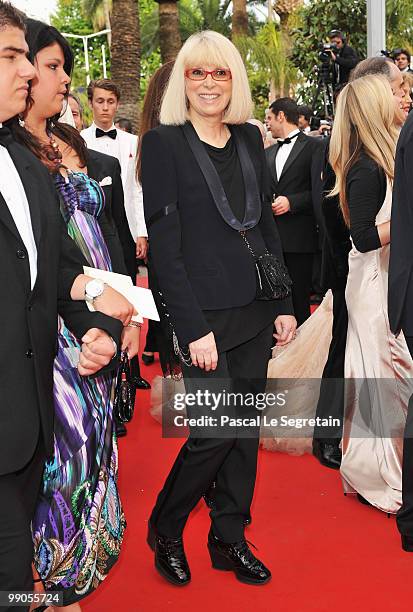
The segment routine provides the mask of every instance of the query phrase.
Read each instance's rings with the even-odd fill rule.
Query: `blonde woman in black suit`
[[[251,116],[252,105],[246,72],[239,53],[230,41],[218,33],[207,31],[191,36],[178,54],[163,101],[160,114],[161,125],[144,135],[142,147],[142,178],[145,214],[154,269],[180,351],[186,391],[207,393],[212,388],[253,394],[264,391],[275,322],[278,343],[287,343],[293,338],[296,325],[290,299],[261,301],[256,299],[257,285],[254,259],[239,231],[245,231],[249,243],[256,255],[268,250],[282,260],[281,244],[272,217],[266,165],[261,135],[255,126],[246,123]],[[229,433],[212,428],[208,430],[193,430],[180,452],[154,507],[150,520],[149,543],[155,550],[155,565],[159,572],[173,584],[186,585],[191,577],[183,546],[182,533],[189,514],[212,482],[216,481],[208,542],[213,568],[233,570],[240,581],[252,584],[265,584],[272,574],[252,553],[244,537],[244,520],[249,514],[255,483],[259,428],[240,428]],[[201,415],[202,407],[198,401],[197,407],[187,407],[189,417]],[[247,409],[237,407],[236,416],[247,415]]]

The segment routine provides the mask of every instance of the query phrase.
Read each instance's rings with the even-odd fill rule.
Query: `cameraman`
[[[334,89],[348,82],[351,70],[356,66],[359,61],[358,55],[354,49],[347,45],[345,38],[342,32],[338,30],[332,30],[329,34],[330,43],[338,50],[330,49],[328,51],[331,55],[333,62],[332,73],[333,71],[333,85]]]

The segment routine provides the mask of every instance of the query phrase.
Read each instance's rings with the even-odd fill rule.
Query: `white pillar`
[[[103,76],[103,78],[107,79],[107,75],[106,56],[106,51],[105,46],[103,43],[101,46],[102,58]]]
[[[86,80],[86,86],[88,86],[90,82],[90,66],[89,62],[88,43],[88,39],[89,37],[87,35],[82,37],[83,41],[85,58],[85,62]]]
[[[367,0],[367,55],[368,57],[380,55],[381,50],[386,49],[386,21],[385,0]]]

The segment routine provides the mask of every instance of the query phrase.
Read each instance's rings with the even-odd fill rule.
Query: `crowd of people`
[[[345,492],[356,493],[359,501],[396,516],[404,550],[413,552],[413,422],[409,406],[413,373],[412,182],[411,162],[413,142],[410,55],[402,48],[390,57],[373,57],[359,62],[338,29],[330,33],[337,76],[335,123],[313,130],[311,109],[286,96],[272,101],[263,124],[255,118],[245,66],[237,49],[225,36],[208,30],[193,35],[185,42],[175,61],[164,64],[151,78],[143,104],[139,137],[133,134],[130,120],[117,116],[122,92],[110,78],[91,82],[87,92],[94,122],[86,128],[81,101],[70,89],[74,52],[56,28],[26,17],[7,2],[0,2],[0,221],[2,265],[1,308],[6,322],[1,347],[0,496],[0,591],[60,592],[63,599],[31,608],[80,610],[79,602],[99,586],[119,558],[126,524],[118,489],[118,437],[127,434],[124,422],[114,417],[113,398],[120,354],[129,355],[133,391],[151,387],[141,376],[138,355],[141,328],[135,308],[119,291],[84,273],[85,266],[126,275],[136,282],[137,262],[148,264],[148,280],[162,321],[150,323],[142,360],[150,365],[158,351],[164,378],[181,376],[186,394],[201,398],[219,392],[214,414],[220,422],[236,421],[235,427],[198,426],[199,416],[211,414],[201,400],[185,406],[191,430],[160,491],[148,521],[148,546],[153,550],[156,570],[169,582],[182,587],[192,579],[182,537],[188,516],[203,497],[210,508],[211,527],[206,541],[213,569],[232,571],[242,583],[264,586],[271,578],[271,570],[252,552],[244,533],[250,521],[261,426],[253,403],[224,403],[224,396],[262,397],[270,381],[294,371],[299,378],[321,378],[321,385],[284,410],[313,421],[311,451],[325,467],[340,470]],[[266,431],[264,448],[291,451],[279,442],[279,429]],[[311,295],[327,294],[312,316]],[[294,452],[308,450],[309,438],[293,444]]]

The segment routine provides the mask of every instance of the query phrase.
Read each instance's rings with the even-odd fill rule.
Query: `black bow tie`
[[[6,147],[13,142],[13,137],[10,131],[7,127],[1,127],[0,130],[0,145]]]
[[[111,131],[106,132],[99,128],[96,128],[96,138],[101,138],[99,137],[107,136],[114,140],[117,138],[117,130],[115,129],[109,130]]]
[[[289,144],[298,136],[300,132],[298,132],[298,133],[284,139],[277,139],[277,142],[280,148],[282,146],[285,144]]]

